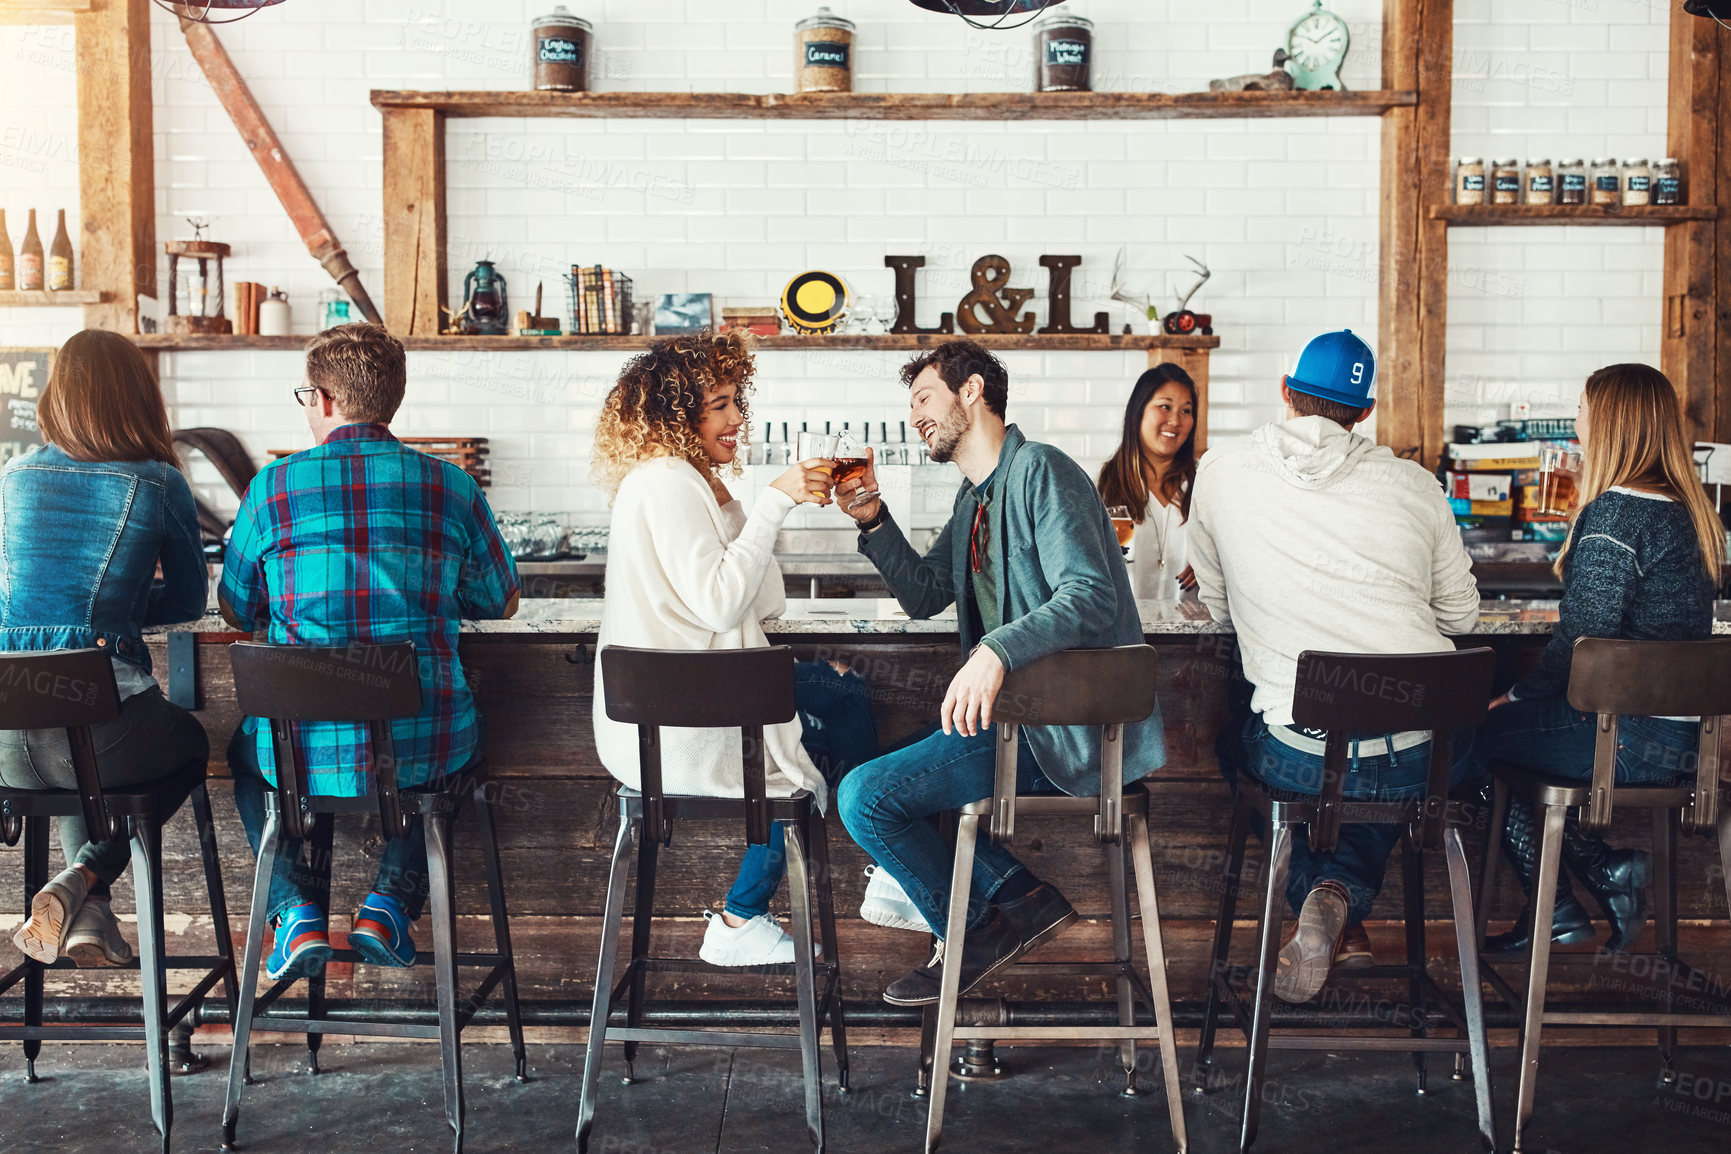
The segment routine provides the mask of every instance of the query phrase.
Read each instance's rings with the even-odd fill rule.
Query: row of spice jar
[[[1650,165],[1647,159],[1597,158],[1589,166],[1582,159],[1565,159],[1554,165],[1547,159],[1527,160],[1524,172],[1518,159],[1494,159],[1488,169],[1484,159],[1462,156],[1455,167],[1454,188],[1455,203],[1465,205],[1491,204],[1502,205],[1680,205],[1683,201],[1679,161],[1668,157]]]

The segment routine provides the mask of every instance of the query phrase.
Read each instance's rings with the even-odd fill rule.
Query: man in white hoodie
[[[1209,453],[1200,464],[1193,492],[1188,544],[1200,594],[1216,619],[1234,626],[1245,675],[1253,688],[1248,714],[1231,718],[1220,743],[1222,772],[1231,780],[1243,771],[1274,788],[1316,793],[1322,778],[1322,735],[1291,727],[1298,654],[1306,650],[1371,653],[1434,652],[1455,648],[1448,638],[1475,626],[1480,598],[1449,505],[1434,476],[1351,430],[1374,408],[1375,361],[1369,345],[1348,330],[1312,339],[1281,388],[1287,418],[1258,428],[1244,443]],[[1299,923],[1280,955],[1274,993],[1288,1002],[1309,1001],[1320,992],[1333,965],[1369,965],[1370,951],[1362,927],[1399,834],[1396,826],[1346,824],[1333,854],[1312,853],[1301,830],[1294,838],[1286,891]],[[1392,798],[1423,793],[1428,769],[1428,734],[1417,730],[1354,742],[1347,796]]]

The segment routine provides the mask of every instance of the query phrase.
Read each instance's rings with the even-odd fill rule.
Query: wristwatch
[[[865,521],[858,523],[858,528],[861,533],[869,533],[880,527],[888,518],[887,505],[880,501],[879,509],[874,516]]]

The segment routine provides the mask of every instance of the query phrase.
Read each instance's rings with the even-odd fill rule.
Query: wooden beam
[[[1384,0],[1384,82],[1395,89],[1414,89],[1419,97],[1414,107],[1393,109],[1383,118],[1380,228],[1378,440],[1401,454],[1434,468],[1444,444],[1443,413],[1447,307],[1447,222],[1431,217],[1427,207],[1447,197],[1453,27],[1452,0]]]
[[[1462,205],[1447,203],[1429,205],[1429,219],[1444,221],[1454,226],[1608,226],[1663,227],[1695,221],[1717,220],[1718,210],[1712,204],[1698,205],[1628,207],[1620,205]]]
[[[82,284],[105,294],[103,302],[85,305],[85,326],[136,333],[136,294],[156,295],[156,259],[153,128],[149,27],[150,0],[93,0],[92,8],[75,16],[79,147]]]
[[[1661,367],[1679,391],[1689,435],[1702,440],[1725,440],[1730,407],[1724,395],[1723,374],[1731,368],[1725,307],[1730,301],[1726,270],[1720,267],[1731,253],[1726,224],[1717,220],[1679,225],[1666,231],[1661,322]],[[1668,151],[1681,161],[1689,207],[1698,210],[1726,204],[1728,151],[1721,146],[1720,133],[1731,121],[1726,105],[1731,98],[1731,85],[1725,81],[1726,55],[1716,23],[1674,10],[1671,17],[1668,122]]]
[[[0,24],[61,25],[73,23],[77,13],[92,11],[94,0],[0,0]]]
[[[374,90],[371,100],[381,110],[408,108],[437,110],[453,117],[708,118],[963,120],[975,121],[1212,118],[1275,118],[1329,116],[1380,116],[1392,108],[1413,105],[1416,95],[1410,91],[1324,92],[1060,93],[872,93],[752,94],[712,92],[668,92],[398,91]]]
[[[385,314],[387,326],[399,336],[435,336],[441,332],[440,311],[447,301],[446,215],[445,208],[445,114],[433,108],[386,107],[383,111],[383,181],[385,265]]]

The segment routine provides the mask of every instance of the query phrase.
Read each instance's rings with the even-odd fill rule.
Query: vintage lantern
[[[223,262],[230,253],[230,245],[196,236],[191,240],[167,241],[165,247],[169,261],[168,312],[166,318],[166,331],[171,334],[231,334],[232,324],[224,314],[225,291]],[[179,264],[182,258],[196,263],[183,274]],[[204,227],[195,223],[195,233]]]

